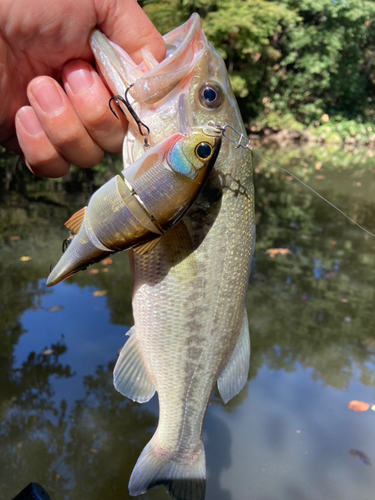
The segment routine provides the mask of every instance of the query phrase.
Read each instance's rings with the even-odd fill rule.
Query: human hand
[[[0,0],[0,94],[2,98],[0,110],[0,143],[8,149],[24,154],[25,161],[31,171],[40,176],[59,177],[67,173],[71,163],[84,168],[92,167],[101,160],[104,150],[111,152],[120,152],[124,135],[124,124],[117,120],[109,110],[108,103],[111,95],[90,63],[93,59],[88,40],[91,30],[96,26],[109,38],[125,49],[138,64],[142,60],[141,48],[146,47],[159,61],[165,56],[165,42],[135,0],[18,0]],[[64,89],[58,84],[62,81]]]

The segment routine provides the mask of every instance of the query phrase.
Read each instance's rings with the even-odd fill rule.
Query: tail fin
[[[154,486],[161,484],[165,485],[174,500],[204,500],[205,496],[205,481],[206,475],[205,454],[202,440],[197,450],[183,461],[176,461],[172,454],[168,454],[157,445],[156,436],[154,436],[151,441],[147,444],[139,458],[133,471],[129,483],[129,492],[131,496],[141,495]]]

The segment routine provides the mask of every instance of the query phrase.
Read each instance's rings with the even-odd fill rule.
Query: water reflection
[[[250,382],[238,396],[224,406],[215,390],[203,428],[208,470],[207,500],[309,500],[323,497],[346,500],[370,498],[375,485],[372,469],[375,459],[370,443],[374,438],[374,411],[358,414],[345,408],[352,398],[375,404],[373,388],[375,381],[375,335],[374,324],[375,242],[295,182],[263,162],[256,165],[258,238],[248,297],[252,342]],[[154,432],[157,422],[157,398],[140,406],[118,395],[112,385],[112,369],[126,331],[131,324],[131,277],[125,254],[116,255],[111,264],[93,266],[97,273],[81,272],[51,290],[44,287],[50,264],[58,260],[66,233],[60,227],[76,208],[63,202],[65,185],[49,188],[58,194],[54,201],[34,202],[29,207],[12,199],[11,206],[0,208],[0,308],[1,312],[0,333],[0,471],[4,498],[13,498],[29,481],[39,481],[55,500],[128,498],[127,483],[136,459]],[[291,149],[260,151],[291,170],[365,226],[374,232],[375,190],[373,159],[362,151],[356,153],[323,149],[297,150]],[[169,499],[162,486],[142,496],[148,500]],[[36,192],[36,187],[23,188],[22,195]],[[38,180],[38,193],[46,193],[46,187]],[[92,294],[98,290],[104,293],[98,298]],[[92,178],[85,186],[95,185]],[[82,206],[82,194],[76,199]]]

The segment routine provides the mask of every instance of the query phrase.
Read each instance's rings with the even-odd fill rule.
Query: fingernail
[[[91,71],[87,68],[81,68],[74,70],[67,75],[66,78],[71,90],[75,95],[89,88],[93,85],[94,81]]]
[[[31,91],[35,99],[43,111],[48,114],[57,114],[64,106],[64,101],[57,86],[58,84],[52,81],[48,82],[42,81],[41,82],[34,84]]]
[[[43,129],[34,111],[29,107],[22,107],[18,112],[17,117],[28,134],[32,136],[36,136],[43,132]]]

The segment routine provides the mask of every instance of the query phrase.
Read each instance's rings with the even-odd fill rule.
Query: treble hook
[[[117,108],[118,108],[124,116],[125,114],[119,103],[119,101],[123,103],[137,124],[140,135],[143,137],[144,143],[143,145],[146,150],[150,145],[148,141],[148,137],[150,133],[150,130],[148,126],[142,122],[134,110],[129,101],[127,95],[130,89],[134,84],[132,84],[126,89],[124,97],[117,95],[110,98],[109,103],[109,107],[111,111],[118,120],[119,118],[113,109],[111,104],[113,99],[116,104]]]

